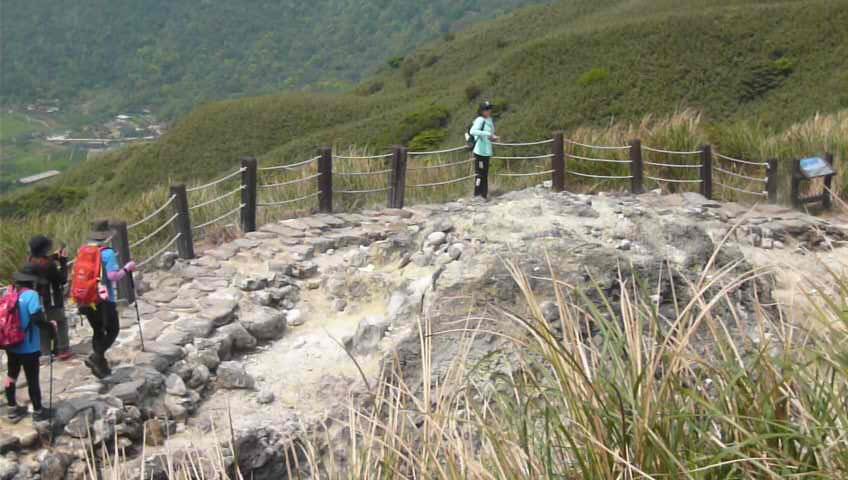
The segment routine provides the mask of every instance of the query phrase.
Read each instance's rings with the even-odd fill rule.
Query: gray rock
[[[161,255],[159,263],[160,267],[165,270],[169,270],[174,267],[176,262],[179,257],[178,253],[173,251],[166,251]]]
[[[60,451],[55,451],[43,450],[37,457],[39,464],[39,474],[41,480],[63,480],[70,464],[72,460],[70,456]]]
[[[411,256],[411,260],[416,266],[421,267],[426,267],[431,263],[432,259],[432,255],[422,252],[418,252]]]
[[[143,397],[146,381],[142,379],[132,381],[119,384],[112,388],[109,393],[120,400],[126,405],[138,405]]]
[[[369,316],[361,320],[351,341],[351,346],[354,352],[360,354],[366,354],[376,349],[376,348],[390,326],[390,322],[385,317],[379,316]]]
[[[3,454],[19,450],[21,446],[20,444],[20,440],[17,436],[0,433],[0,454]]]
[[[286,315],[279,311],[268,308],[260,308],[242,317],[241,322],[249,333],[261,341],[273,340],[280,338],[284,335],[286,328]]]
[[[257,396],[257,402],[261,404],[269,404],[275,401],[275,396],[273,392],[269,390],[261,390]]]
[[[430,246],[437,247],[441,245],[445,242],[447,236],[444,232],[440,231],[436,231],[431,233],[427,236],[426,242],[425,244]]]
[[[92,430],[95,419],[93,410],[87,409],[81,411],[76,415],[65,425],[64,429],[65,433],[74,438],[81,439],[88,438],[89,434]]]
[[[199,317],[199,318],[184,319],[176,323],[176,328],[188,333],[192,336],[192,339],[197,338],[204,338],[209,336],[215,328],[214,322],[212,319]]]
[[[156,342],[145,342],[145,352],[156,354],[164,357],[172,364],[184,357],[183,349],[179,346],[174,344],[165,342],[160,340]]]
[[[435,264],[438,266],[443,266],[448,264],[454,260],[447,254],[445,253],[441,253],[436,259]]]
[[[230,338],[233,349],[239,351],[249,350],[255,348],[258,343],[257,339],[247,331],[241,323],[232,323],[234,324],[227,325],[219,329],[220,333]]]
[[[624,251],[629,251],[632,247],[631,241],[627,239],[623,240],[618,244],[617,249]]]
[[[460,243],[455,243],[448,248],[448,254],[452,260],[458,260],[461,256],[464,251],[464,244]]]
[[[171,395],[178,396],[183,396],[187,394],[187,388],[183,380],[179,375],[172,373],[167,377],[165,382],[166,392]]]
[[[177,396],[170,395],[166,395],[164,399],[164,405],[168,413],[171,418],[180,419],[184,419],[188,414],[188,408],[185,406],[182,398]]]
[[[265,307],[271,307],[276,306],[279,300],[275,299],[271,291],[266,290],[258,292],[255,296],[256,302]]]
[[[244,365],[238,362],[229,361],[219,364],[217,371],[217,381],[220,387],[227,389],[252,389],[255,384],[254,379],[246,371]]]
[[[171,344],[178,346],[183,346],[192,342],[194,338],[193,334],[175,326],[170,326],[162,333],[158,340],[164,343]]]
[[[546,322],[554,327],[558,325],[554,322],[557,322],[560,318],[560,311],[559,307],[555,302],[551,301],[543,301],[539,306],[543,316]]]
[[[192,374],[188,382],[188,386],[191,388],[196,389],[200,388],[208,383],[210,376],[210,370],[206,365],[202,364],[197,366],[192,370]]]
[[[312,277],[318,273],[318,266],[314,263],[310,261],[304,261],[306,262],[299,263],[294,266],[292,270],[292,277],[299,279],[307,279]]]
[[[347,301],[344,299],[339,298],[334,300],[332,305],[334,310],[340,312],[344,311],[347,306]]]
[[[297,309],[292,309],[286,313],[286,321],[288,326],[299,326],[305,323],[305,318],[301,310]]]
[[[165,356],[148,351],[144,352],[141,352],[137,354],[134,360],[135,365],[142,366],[149,366],[161,372],[167,371],[174,362]],[[145,346],[147,349],[147,342]]]
[[[5,457],[0,456],[0,480],[11,480],[17,475],[19,470],[19,466],[18,462]]]

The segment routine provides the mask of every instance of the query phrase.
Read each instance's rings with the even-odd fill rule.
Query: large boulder
[[[251,335],[248,331],[241,323],[232,323],[219,329],[219,333],[226,336],[230,339],[233,350],[240,351],[250,350],[256,347],[258,343],[257,338]]]
[[[284,313],[270,308],[259,308],[242,316],[241,323],[250,334],[260,341],[274,340],[282,337],[286,330],[286,317]]]
[[[253,389],[255,384],[254,378],[248,374],[243,364],[239,362],[229,361],[219,364],[217,371],[217,380],[219,387],[227,389]]]
[[[391,324],[386,317],[380,316],[370,316],[361,320],[353,337],[348,339],[345,347],[358,354],[367,354],[376,350],[381,340]]]

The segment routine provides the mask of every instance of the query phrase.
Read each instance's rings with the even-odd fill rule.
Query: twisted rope
[[[677,155],[694,155],[703,153],[703,150],[689,151],[674,151],[668,150],[658,149],[643,145],[642,148],[648,151],[657,153]]]
[[[193,227],[193,230],[198,230],[202,229],[219,221],[239,211],[246,206],[242,203],[240,206],[212,220],[200,225]]]
[[[606,150],[629,150],[632,146],[606,146],[586,144],[578,142],[568,139],[564,139],[565,142],[574,145],[582,147],[591,149]]]
[[[319,160],[322,157],[318,156],[319,157],[314,157],[304,161],[297,163],[285,165],[281,165],[268,167],[259,167],[258,170],[261,171],[265,171],[278,170],[285,169],[290,170]]]
[[[601,158],[587,157],[571,154],[566,154],[566,157],[574,159],[587,161],[594,162],[606,163],[629,164],[633,162],[629,159],[627,160],[611,159]]]
[[[732,162],[756,166],[764,166],[768,167],[768,162],[756,162],[739,159],[723,155],[719,153],[715,152],[714,155],[722,159]]]
[[[320,192],[316,192],[300,197],[288,200],[276,202],[258,203],[257,204],[258,207],[271,207],[280,206],[297,202],[305,200],[311,198],[319,196]]]
[[[165,228],[171,224],[180,214],[175,214],[159,227],[151,233],[140,240],[130,244],[130,249],[135,248],[149,240],[153,237],[159,233]]]
[[[334,174],[340,176],[362,176],[373,175],[384,174],[392,172],[392,169],[386,169],[384,170],[375,171],[367,172],[333,172]]]
[[[334,190],[335,193],[350,194],[363,194],[372,193],[383,192],[387,191],[391,189],[391,187],[386,187],[384,188],[364,190]]]
[[[527,173],[506,173],[496,174],[493,176],[504,177],[523,177],[536,176],[541,175],[550,174],[554,172],[554,170],[548,170],[544,171]]]
[[[515,143],[504,143],[492,142],[492,145],[498,146],[509,147],[518,147],[531,146],[542,145],[546,144],[553,143],[554,139],[547,139],[539,141],[535,142]]]
[[[369,156],[350,156],[334,155],[334,158],[338,159],[347,160],[368,160],[388,158],[394,156],[393,152],[388,154]]]
[[[272,184],[257,185],[257,188],[262,189],[266,189],[275,188],[308,181],[316,178],[322,175],[321,173],[317,173],[303,178]]]
[[[460,165],[471,163],[476,161],[472,158],[460,161],[451,163],[434,165],[429,166],[417,167],[408,167],[407,170],[409,171],[426,170],[440,168],[445,168]]]
[[[752,181],[759,182],[767,183],[768,178],[758,178],[745,175],[726,170],[719,167],[713,167],[713,171],[714,170],[727,175]]]
[[[164,210],[166,208],[174,201],[176,197],[175,195],[171,195],[171,196],[166,202],[166,203],[147,216],[137,222],[127,226],[128,231],[148,221]]]
[[[679,168],[701,168],[704,166],[701,164],[697,164],[693,165],[687,164],[673,164],[659,163],[644,161],[643,164],[660,167]]]
[[[157,258],[161,255],[179,239],[182,235],[181,233],[177,233],[177,235],[171,239],[168,243],[150,257],[147,259],[141,262],[137,266],[138,269],[143,267],[153,260]]]
[[[735,191],[740,193],[757,196],[767,197],[767,192],[755,192],[730,186],[730,185],[723,184],[719,182],[714,180],[713,182],[717,185],[721,186],[721,187]]]
[[[236,170],[236,171],[217,180],[215,180],[207,184],[189,188],[185,191],[189,192],[193,192],[205,189],[223,182],[232,178],[247,170],[243,167]]]
[[[468,176],[452,180],[440,182],[421,184],[416,184],[410,185],[410,187],[419,188],[433,187],[457,183],[468,180],[477,176],[472,174]]]
[[[233,194],[241,191],[245,189],[245,185],[243,185],[229,192],[223,194],[219,196],[196,205],[188,208],[191,211],[204,207],[221,200]]]
[[[432,155],[448,153],[459,151],[467,150],[469,148],[464,145],[463,146],[446,149],[442,150],[432,151],[412,152],[408,152],[408,156],[415,156]]]
[[[532,156],[492,156],[491,159],[508,160],[537,160],[550,158],[554,157],[554,154],[544,154],[546,155]]]
[[[620,179],[630,179],[634,177],[630,176],[610,176],[598,175],[586,174],[578,172],[572,171],[567,171],[567,173],[577,176],[581,177],[599,179],[611,179],[615,180]]]
[[[658,177],[652,177],[644,174],[644,177],[658,182],[679,183],[701,183],[704,181],[700,179],[696,180],[673,179],[670,179]]]

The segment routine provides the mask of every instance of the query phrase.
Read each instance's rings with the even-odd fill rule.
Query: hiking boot
[[[20,406],[11,406],[8,411],[6,415],[7,420],[13,423],[17,423],[26,416],[28,412],[26,407]]]
[[[111,374],[105,361],[105,359],[99,359],[93,354],[85,358],[84,363],[98,379],[102,379],[106,377]]]
[[[33,412],[32,417],[33,422],[43,422],[49,420],[49,412],[45,407],[40,409]]]

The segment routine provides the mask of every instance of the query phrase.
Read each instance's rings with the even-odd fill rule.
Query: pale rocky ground
[[[148,478],[157,478],[157,455],[190,447],[220,450],[226,461],[233,461],[229,448],[216,448],[228,439],[231,417],[243,473],[251,472],[256,479],[286,476],[281,456],[289,441],[305,438],[346,415],[349,400],[367,395],[363,374],[374,385],[386,360],[399,361],[406,380],[413,385],[421,380],[418,320],[426,316],[436,332],[450,331],[502,305],[520,313],[523,300],[503,260],[515,260],[526,273],[546,313],[553,298],[546,255],[560,280],[585,287],[591,277],[612,297],[616,296],[618,268],[661,284],[660,312],[671,310],[668,280],[657,276],[665,261],[683,276],[698,275],[725,234],[736,226],[717,261],[720,265],[744,257],[744,267],[777,266],[775,282],[738,289],[738,311],[751,313],[753,288],[765,302],[780,302],[793,322],[806,322],[805,303],[799,294],[805,276],[824,280],[825,267],[845,269],[848,235],[838,219],[822,220],[781,207],[717,204],[695,194],[595,195],[555,194],[540,186],[484,202],[469,201],[349,214],[321,215],[274,223],[186,262],[168,258],[166,269],[147,273],[139,283],[143,293],[139,302],[146,350],[142,354],[134,308],[122,310],[122,335],[110,354],[114,375],[98,382],[81,363],[90,329],[84,324],[73,331],[78,360],[55,364],[56,443],[51,450],[43,448],[48,425],[0,423],[0,480],[84,478],[80,437],[119,443],[129,454],[128,470],[139,468],[143,431],[148,436],[144,454]],[[487,354],[508,350],[502,337],[493,333],[476,338],[469,362],[487,361],[479,376],[503,368],[504,360]],[[433,377],[442,376],[460,347],[451,333],[433,337]],[[511,333],[511,326],[494,320],[480,326],[488,332]],[[760,334],[741,325],[734,334],[753,338]],[[344,347],[363,369],[361,374]],[[597,342],[598,332],[586,331]]]

